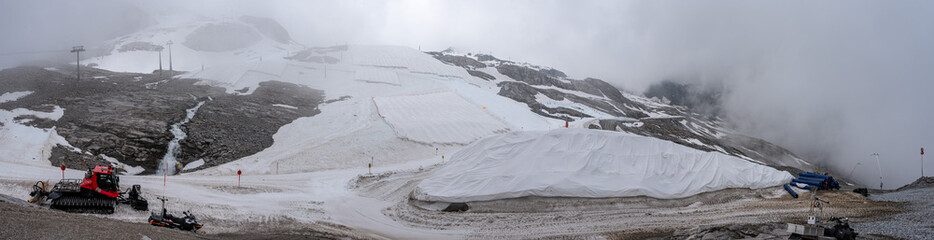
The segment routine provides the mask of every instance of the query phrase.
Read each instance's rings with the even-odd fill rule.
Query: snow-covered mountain
[[[669,141],[701,153],[714,152],[791,172],[810,170],[809,164],[778,145],[732,132],[722,120],[698,115],[679,107],[627,93],[600,79],[571,79],[557,69],[504,60],[486,54],[460,53],[455,51],[423,52],[408,47],[351,45],[307,48],[292,41],[287,31],[271,19],[252,17],[209,19],[181,17],[163,21],[148,29],[112,40],[114,48],[109,55],[84,61],[95,67],[81,71],[90,80],[70,81],[71,68],[19,68],[0,71],[0,81],[9,82],[0,91],[15,96],[0,104],[5,117],[3,131],[43,131],[42,136],[23,143],[44,147],[15,149],[2,161],[22,163],[23,156],[36,156],[28,163],[35,166],[62,165],[80,169],[83,163],[117,163],[128,173],[153,173],[160,169],[174,169],[208,175],[229,174],[243,168],[262,174],[278,172],[295,173],[366,166],[371,163],[396,164],[454,154],[478,140],[506,133],[553,130],[566,127],[621,132],[645,136],[658,143]],[[160,50],[163,69],[168,70],[168,44],[171,40],[173,72],[158,74]],[[1,141],[20,141],[16,134],[3,134]]]
[[[706,116],[690,111],[682,106],[671,105],[655,100],[621,91],[604,81],[592,78],[581,80],[570,79],[561,71],[551,68],[503,60],[484,54],[458,53],[449,49],[441,52],[429,52],[437,59],[449,64],[464,68],[473,77],[487,80],[496,85],[497,94],[525,104],[534,112],[547,118],[573,122],[579,127],[625,132],[657,138],[704,151],[714,151],[742,158],[750,161],[775,167],[788,167],[798,169],[811,169],[810,164],[782,147],[760,139],[739,134],[726,127],[727,123],[715,116]]]
[[[112,40],[113,49],[107,55],[82,60],[81,81],[76,80],[74,65],[11,68],[0,71],[0,193],[25,198],[33,181],[62,177],[80,178],[88,166],[108,164],[118,167],[122,184],[142,184],[146,197],[153,200],[158,189],[177,206],[196,209],[215,233],[251,231],[271,225],[284,231],[307,228],[356,237],[419,238],[431,239],[472,237],[493,225],[510,225],[519,230],[493,230],[479,236],[549,237],[563,236],[568,229],[605,228],[607,232],[642,221],[635,217],[659,209],[648,198],[679,202],[697,213],[735,206],[709,205],[701,199],[720,194],[746,199],[747,193],[772,199],[785,195],[776,185],[788,181],[791,173],[813,170],[808,163],[778,145],[731,131],[725,121],[624,91],[600,79],[571,79],[555,68],[502,60],[490,55],[452,51],[424,52],[407,47],[351,45],[307,47],[292,42],[287,31],[270,19],[250,17],[211,19],[181,17],[164,20],[145,30]],[[554,204],[570,204],[562,215],[542,217],[567,225],[557,227],[524,225],[528,214],[500,215],[501,206],[527,205],[531,208]],[[434,221],[424,209],[438,210],[462,201],[492,210],[497,216],[479,215],[464,226],[461,215],[447,215],[442,227],[421,224]],[[646,207],[606,213],[601,199],[588,208],[608,217],[593,220],[582,214],[577,198],[608,198]],[[148,217],[147,213],[118,212],[111,217],[133,222]],[[172,41],[172,69],[169,73],[168,41]],[[506,216],[508,224],[493,223],[491,219]],[[671,223],[697,225],[678,217]],[[696,221],[722,218],[717,213]],[[164,72],[158,72],[160,48]],[[568,200],[540,199],[557,196]],[[167,177],[150,175],[166,171]]]
[[[162,69],[169,70],[171,53],[171,63],[173,70],[192,70],[227,63],[258,61],[264,58],[281,58],[286,56],[292,51],[302,50],[304,46],[294,42],[289,33],[276,21],[268,18],[249,16],[233,18],[214,19],[191,15],[175,15],[162,18],[160,22],[137,32],[108,41],[106,45],[113,47],[108,54],[90,59],[87,64],[114,71],[127,72],[151,73],[159,68],[161,50]]]

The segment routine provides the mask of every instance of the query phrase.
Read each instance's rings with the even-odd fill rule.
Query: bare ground
[[[196,234],[154,227],[144,223],[146,213],[117,211],[124,217],[74,214],[12,204],[8,201],[0,204],[0,238],[37,238],[41,239],[90,238],[112,234],[113,238],[132,239],[147,237],[158,240],[162,235],[172,239],[206,238],[233,239],[270,239],[399,238],[403,236],[439,236],[443,238],[474,239],[530,239],[551,238],[574,239],[729,239],[739,238],[784,239],[788,236],[784,231],[785,222],[804,224],[806,219],[810,197],[806,194],[795,200],[779,187],[755,190],[731,189],[697,195],[689,198],[665,200],[642,197],[593,199],[579,198],[543,198],[535,197],[470,203],[471,210],[464,212],[439,212],[447,204],[423,202],[410,199],[409,195],[417,184],[431,173],[429,169],[386,173],[349,179],[348,185],[353,191],[355,202],[336,207],[342,208],[351,207],[360,209],[335,211],[327,206],[336,206],[331,202],[323,202],[298,211],[313,211],[326,217],[311,222],[284,216],[258,219],[248,214],[236,219],[199,216],[199,220],[211,226],[230,229],[221,233]],[[879,230],[898,216],[913,214],[909,221],[924,218],[926,204],[914,206],[899,199],[872,199],[847,191],[823,192],[818,196],[831,202],[826,205],[824,219],[834,216],[848,216],[860,236],[875,239],[903,238],[919,239],[915,228],[899,229],[902,233]],[[6,182],[13,193],[26,195],[27,181]],[[339,215],[355,210],[357,222],[343,222]],[[398,235],[381,233],[377,225],[392,226]],[[194,205],[198,212],[218,212],[224,209],[207,210],[210,205]],[[244,193],[256,192],[254,188],[237,188]],[[381,207],[371,208],[358,203],[374,203]],[[904,196],[914,198],[917,189]]]
[[[779,187],[755,190],[741,189],[729,189],[681,199],[663,200],[644,197],[594,199],[572,198],[544,198],[532,197],[504,200],[468,203],[472,209],[466,212],[444,212],[436,210],[445,207],[445,203],[429,203],[410,199],[408,195],[422,178],[426,176],[424,172],[408,172],[355,181],[359,195],[396,203],[382,210],[382,214],[410,228],[469,233],[464,238],[489,239],[493,238],[516,239],[543,238],[606,238],[610,239],[673,238],[699,238],[708,233],[721,232],[712,236],[727,237],[787,238],[783,222],[805,224],[810,198],[805,194],[796,200]],[[879,221],[889,215],[904,212],[902,203],[871,200],[852,192],[836,191],[819,193],[818,197],[831,201],[824,210],[827,220],[831,216],[847,216],[854,222]],[[723,232],[723,227],[734,227]]]

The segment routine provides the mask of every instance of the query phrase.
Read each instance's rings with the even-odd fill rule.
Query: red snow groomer
[[[63,179],[53,187],[51,191],[45,191],[46,182],[39,182],[34,187],[34,191],[30,193],[33,197],[29,202],[42,203],[46,197],[51,200],[51,208],[70,212],[99,213],[109,214],[114,212],[117,202],[131,205],[138,210],[148,210],[148,201],[141,196],[140,185],[135,185],[127,191],[129,198],[125,198],[119,190],[119,177],[115,176],[111,167],[103,166],[97,166],[88,171],[83,179]]]

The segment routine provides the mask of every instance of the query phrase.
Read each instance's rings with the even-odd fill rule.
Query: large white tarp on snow
[[[666,199],[683,198],[701,193],[731,188],[747,188],[756,189],[779,185],[789,182],[793,177],[789,173],[716,152],[704,152],[667,141],[625,133],[584,129],[560,129],[550,131],[514,132],[485,138],[474,143],[454,154],[448,163],[418,185],[413,193],[416,199],[427,201],[458,202],[482,201],[530,196],[563,197],[585,197],[590,198],[644,196]]]
[[[441,92],[428,94],[385,97],[376,97],[372,99],[377,106],[379,114],[393,129],[399,137],[423,143],[466,144],[495,133],[508,131],[508,128],[504,122],[492,116],[480,107],[465,100],[457,94],[452,92]]]

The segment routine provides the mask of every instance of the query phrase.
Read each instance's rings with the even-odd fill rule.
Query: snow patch
[[[554,108],[565,107],[563,108],[573,109],[587,115],[598,118],[605,119],[613,119],[617,117],[606,113],[602,111],[597,110],[586,105],[580,103],[574,102],[566,98],[562,100],[558,101],[551,98],[541,93],[536,93],[535,97],[535,101],[547,107]],[[569,117],[577,119],[581,119],[581,116],[569,116]]]
[[[15,101],[21,98],[33,93],[32,91],[19,91],[17,92],[10,92],[0,95],[0,103],[10,102]]]
[[[102,154],[100,156],[107,161],[111,163],[116,166],[125,170],[127,175],[136,175],[143,172],[145,170],[143,167],[139,166],[132,166],[125,164],[121,162],[115,158]]]
[[[273,104],[273,106],[286,108],[291,109],[298,109],[297,107],[289,105],[281,104]]]
[[[203,159],[198,159],[200,160],[194,161],[189,163],[184,166],[183,171],[185,171],[197,168],[201,166],[205,163]]]
[[[637,122],[624,123],[622,124],[628,127],[640,127],[644,126],[644,123],[640,121],[635,121]]]
[[[21,108],[13,109],[12,111],[0,110],[0,141],[0,162],[16,163],[33,165],[38,166],[50,166],[48,159],[51,154],[51,149],[57,145],[62,145],[73,151],[77,149],[72,146],[62,137],[58,135],[54,127],[51,129],[43,129],[24,125],[13,120],[16,116],[28,115],[55,120],[60,119],[64,113],[64,109],[55,105],[52,112],[48,112],[34,111]]]

